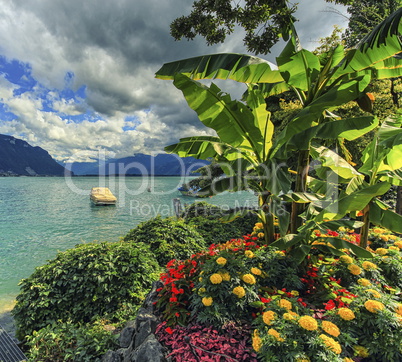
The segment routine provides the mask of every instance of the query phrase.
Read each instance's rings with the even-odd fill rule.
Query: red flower
[[[169,327],[168,326],[165,330],[168,334],[172,334],[173,332],[173,330]]]
[[[325,305],[325,309],[327,310],[331,310],[335,308],[336,306],[334,301],[332,300],[330,300],[326,303],[322,303]]]

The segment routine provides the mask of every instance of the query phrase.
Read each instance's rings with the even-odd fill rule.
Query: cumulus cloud
[[[62,160],[79,153],[81,158],[90,157],[96,150],[105,149],[120,157],[131,155],[136,152],[150,153],[163,150],[164,146],[178,141],[181,136],[214,134],[201,124],[193,111],[188,108],[180,92],[169,82],[154,79],[155,72],[166,62],[199,55],[220,52],[246,52],[242,44],[242,34],[238,33],[230,37],[225,44],[207,47],[203,39],[176,42],[169,36],[169,24],[177,17],[189,12],[192,2],[187,0],[152,0],[142,1],[122,0],[110,1],[88,0],[3,0],[0,16],[0,54],[8,61],[17,60],[27,69],[16,83],[4,73],[0,75],[0,97],[8,116],[0,122],[0,132],[23,138],[48,150],[53,157]],[[307,0],[301,4],[299,13],[301,34],[307,40],[314,39],[318,28],[322,37],[330,34],[331,30],[330,13],[317,13],[328,5],[322,0]],[[226,90],[240,94],[245,90],[237,85],[228,83]],[[271,54],[266,58],[273,62],[276,54]],[[341,19],[332,19],[332,23],[339,23]],[[24,76],[30,85],[24,86]]]

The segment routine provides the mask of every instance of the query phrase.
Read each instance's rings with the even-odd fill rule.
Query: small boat
[[[90,197],[91,201],[96,205],[115,205],[117,200],[117,199],[108,188],[104,187],[93,187],[91,190]]]

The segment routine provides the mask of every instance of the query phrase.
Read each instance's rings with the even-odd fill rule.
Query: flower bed
[[[368,360],[394,361],[402,359],[402,305],[400,293],[402,270],[401,256],[402,240],[384,229],[371,229],[369,250],[373,253],[373,258],[367,259],[358,258],[345,249],[336,256],[312,251],[303,264],[298,264],[286,252],[260,244],[258,235],[232,240],[224,244],[212,245],[207,250],[184,261],[171,261],[161,279],[164,285],[159,291],[159,298],[156,306],[164,321],[157,329],[158,338],[169,350],[174,361],[288,361],[363,361]],[[353,243],[358,243],[358,236],[351,230],[339,229],[336,236]],[[325,234],[314,235],[318,243],[325,243],[325,238],[335,236],[333,231]]]

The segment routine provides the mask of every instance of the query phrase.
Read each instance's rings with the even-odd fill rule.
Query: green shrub
[[[193,226],[203,237],[207,245],[215,243],[223,243],[234,238],[238,238],[251,233],[253,231],[253,227],[258,220],[257,215],[251,212],[247,213],[245,216],[239,217],[229,223],[224,223],[219,219],[225,215],[226,211],[219,207],[205,202],[195,202],[185,208],[183,215],[185,222],[189,225]]]
[[[118,347],[116,335],[114,335],[99,321],[92,324],[87,324],[81,325],[68,322],[60,322],[49,325],[37,331],[33,331],[33,335],[27,337],[26,345],[29,349],[28,356],[30,361],[52,362],[57,361],[78,361],[83,362],[99,360],[109,349],[117,349]]]
[[[18,330],[17,334],[20,339],[58,320],[87,323],[95,317],[116,311],[125,303],[139,304],[143,299],[150,288],[154,280],[158,279],[159,267],[148,248],[145,244],[134,245],[122,242],[114,243],[108,243],[104,242],[79,245],[74,248],[58,254],[55,259],[40,267],[36,268],[33,274],[20,282],[21,291],[17,298],[17,302],[13,312]]]
[[[165,266],[171,259],[177,259],[181,260],[186,259],[193,254],[201,251],[205,246],[205,242],[202,236],[191,226],[186,224],[181,220],[174,218],[162,218],[158,216],[142,223],[132,230],[124,237],[124,241],[131,241],[135,243],[143,242],[149,246],[160,266]]]

